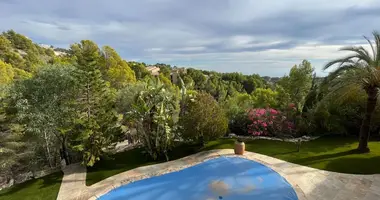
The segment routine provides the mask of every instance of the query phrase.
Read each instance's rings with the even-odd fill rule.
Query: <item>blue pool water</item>
[[[101,200],[220,200],[218,199],[227,200],[298,200],[296,193],[290,184],[276,172],[262,164],[249,160],[237,157],[219,157],[185,169],[180,171],[171,173],[138,181],[119,187],[100,197]]]

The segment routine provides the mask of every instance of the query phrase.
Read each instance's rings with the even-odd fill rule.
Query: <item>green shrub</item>
[[[251,122],[248,117],[247,113],[248,112],[242,111],[238,113],[237,113],[229,119],[228,127],[230,132],[235,134],[238,135],[249,135],[248,130],[248,126]]]
[[[228,124],[228,120],[223,110],[216,101],[210,94],[201,92],[197,95],[194,101],[189,101],[188,104],[187,110],[184,115],[180,120],[183,127],[182,137],[186,140],[196,141],[203,145],[207,141],[213,140],[218,138],[222,136],[226,133]]]
[[[239,94],[229,97],[226,101],[222,102],[222,107],[223,107],[225,111],[229,121],[228,124],[228,128],[230,132],[238,135],[247,135],[248,133],[248,125],[250,121],[247,114],[247,109],[248,111],[250,107],[251,109],[254,104],[253,104],[251,95],[243,93],[244,94]]]
[[[143,145],[147,153],[154,159],[166,158],[166,160],[169,160],[168,156],[168,152],[173,145],[176,126],[176,119],[178,116],[179,103],[175,92],[168,90],[159,80],[151,80],[146,85],[142,85],[143,87],[141,91],[134,96],[134,101],[130,110],[126,114],[128,119],[131,119],[137,131],[137,137]]]

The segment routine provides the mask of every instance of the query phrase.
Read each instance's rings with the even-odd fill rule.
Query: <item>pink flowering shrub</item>
[[[248,115],[249,118],[252,123],[248,125],[248,132],[255,136],[274,136],[280,134],[291,134],[294,130],[295,127],[293,122],[287,120],[286,116],[281,113],[281,112],[271,108],[258,108],[249,110]]]

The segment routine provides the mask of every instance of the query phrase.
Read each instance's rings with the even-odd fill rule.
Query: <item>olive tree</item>
[[[33,78],[17,83],[14,89],[14,100],[17,111],[16,115],[19,122],[25,125],[25,131],[41,139],[46,155],[46,159],[51,167],[55,165],[53,162],[59,151],[63,152],[63,156],[67,164],[69,164],[68,151],[67,147],[70,136],[73,132],[74,124],[75,119],[78,117],[75,109],[76,99],[78,95],[77,86],[78,88],[78,81],[74,74],[76,69],[71,66],[46,66],[41,69]]]

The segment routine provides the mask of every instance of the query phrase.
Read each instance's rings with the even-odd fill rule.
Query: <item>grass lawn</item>
[[[145,155],[143,153],[143,148],[138,148],[118,153],[111,156],[109,158],[98,161],[93,167],[87,167],[86,184],[91,185],[102,180],[106,178],[125,171],[142,166],[160,163],[165,161],[154,161],[150,159]],[[187,145],[182,145],[177,147],[169,154],[170,160],[174,160],[180,158],[196,153],[200,149],[195,146]]]
[[[265,140],[256,140],[246,141],[246,150],[278,158],[287,161],[319,169],[344,173],[363,174],[373,174],[380,173],[380,142],[375,141],[368,143],[372,152],[365,154],[357,154],[351,150],[356,149],[358,143],[356,138],[336,137],[325,137],[310,142],[302,143],[300,152],[297,152],[297,146],[293,143]],[[158,163],[157,161],[153,162],[141,155],[142,148],[132,150],[116,154],[108,159],[99,161],[94,167],[88,168],[86,184],[91,185],[99,181],[124,171],[132,169],[141,166]],[[182,146],[175,149],[176,154],[169,157],[172,159],[176,159],[201,151],[207,150],[233,148],[234,146],[234,139],[220,139],[220,140],[209,142],[203,149],[198,149],[193,146]]]
[[[295,144],[286,142],[265,140],[255,140],[246,142],[246,151],[256,152],[290,162],[319,169],[343,173],[360,174],[380,174],[380,141],[375,141],[369,142],[370,153],[362,154],[358,154],[353,151],[351,151],[357,148],[358,143],[356,138],[334,137],[327,137],[304,143],[301,146],[300,152],[296,152],[297,148]],[[204,150],[229,148],[233,148],[233,140],[219,140],[210,142]]]
[[[57,197],[63,175],[63,172],[58,172],[38,179],[30,180],[21,184],[19,184],[13,187],[0,191],[0,200],[20,200],[24,199],[31,200],[55,200]]]

